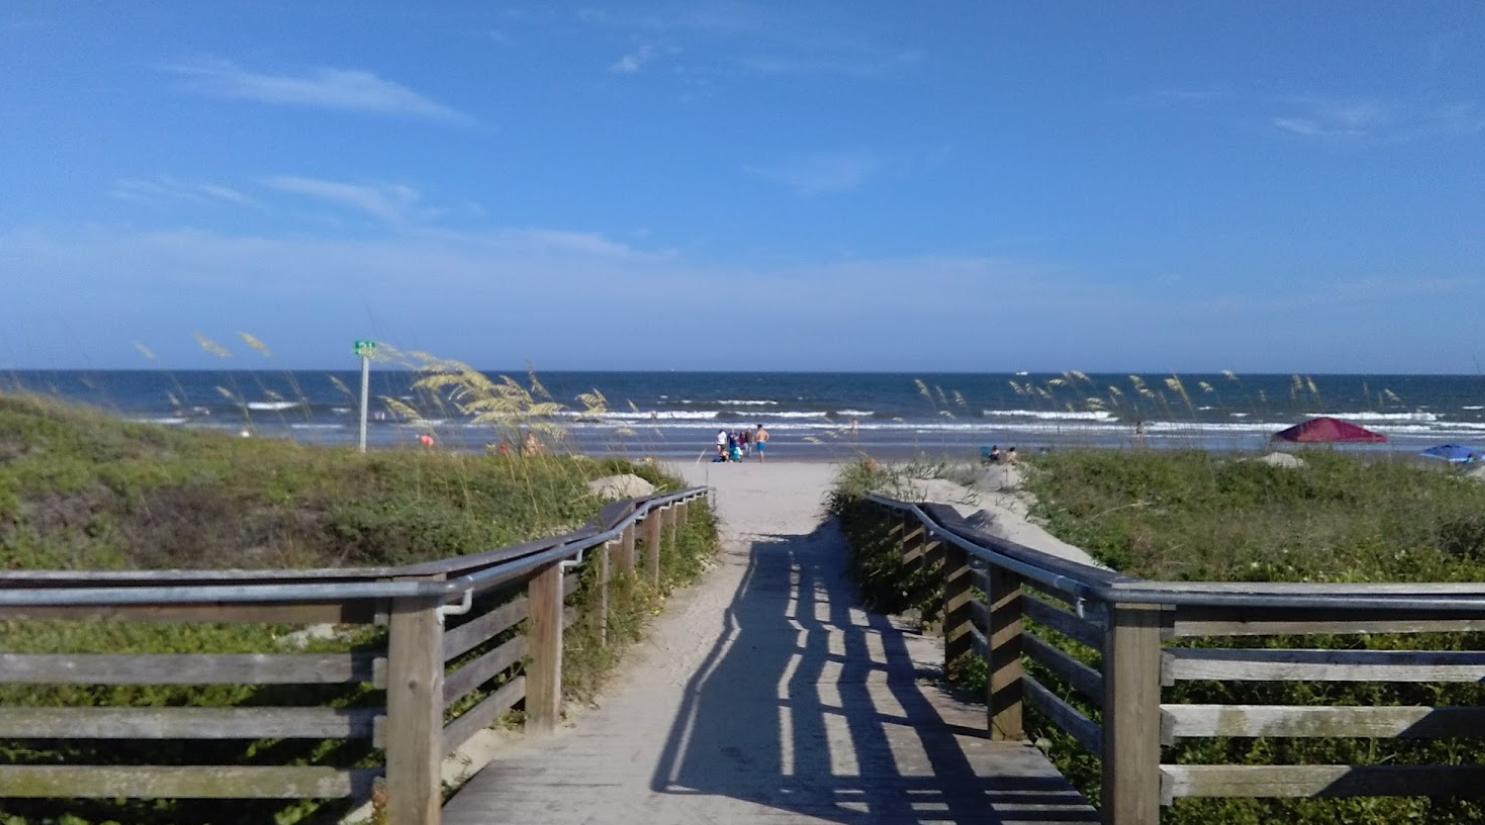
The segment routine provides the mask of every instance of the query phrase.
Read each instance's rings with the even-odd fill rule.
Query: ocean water
[[[574,448],[592,454],[653,455],[673,460],[694,458],[711,450],[717,430],[766,425],[772,434],[770,451],[777,458],[844,458],[862,451],[888,459],[924,452],[972,457],[990,443],[1029,452],[1071,445],[1132,445],[1138,421],[1148,446],[1241,450],[1262,449],[1274,432],[1316,414],[1341,417],[1389,436],[1387,444],[1349,446],[1344,449],[1414,452],[1443,442],[1485,448],[1485,376],[1347,375],[971,374],[650,372],[582,372],[542,372],[537,377],[563,409],[556,417],[571,435]],[[0,391],[30,391],[98,407],[122,418],[185,427],[202,427],[323,445],[355,444],[358,436],[359,371],[129,371],[16,371],[0,374]],[[372,371],[368,440],[373,447],[409,446],[430,429],[443,446],[481,451],[498,437],[492,427],[472,423],[449,396],[438,397],[413,386],[419,375],[403,371]],[[576,396],[597,390],[607,399],[607,410],[589,415]],[[527,384],[525,371],[489,371]],[[397,404],[412,408],[416,421],[396,413]]]

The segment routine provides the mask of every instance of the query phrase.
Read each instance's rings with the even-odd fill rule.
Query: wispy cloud
[[[1355,139],[1389,143],[1404,142],[1431,136],[1463,136],[1485,132],[1485,112],[1473,101],[1450,102],[1395,100],[1371,97],[1341,98],[1304,98],[1289,98],[1284,103],[1291,112],[1270,118],[1271,124],[1282,131],[1303,137],[1325,139]]]
[[[247,206],[258,205],[253,198],[233,188],[217,184],[181,181],[164,175],[151,178],[123,178],[115,182],[109,193],[114,197],[139,203],[156,204],[181,200],[197,203],[221,203]]]
[[[836,152],[796,155],[769,164],[746,167],[747,171],[759,176],[788,186],[801,195],[811,195],[855,189],[881,167],[881,159],[873,154],[862,152]]]
[[[430,214],[419,209],[421,195],[415,188],[398,184],[360,184],[295,176],[278,176],[264,180],[265,185],[283,192],[314,198],[364,213],[394,226],[405,225]]]
[[[244,69],[229,61],[218,59],[201,60],[164,66],[166,70],[185,78],[184,87],[189,91],[209,96],[271,104],[450,122],[471,122],[472,118],[461,112],[368,71],[338,68],[315,68],[302,75],[272,74]]]

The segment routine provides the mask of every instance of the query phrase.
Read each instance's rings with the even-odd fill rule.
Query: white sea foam
[[[734,399],[725,399],[715,402],[719,404],[731,406],[777,406],[779,402],[774,400],[750,400],[744,399],[740,400]]]
[[[290,423],[289,428],[295,430],[342,430],[347,428],[346,425],[333,423]]]
[[[842,416],[859,417],[867,417],[875,415],[874,411],[868,410],[842,409],[836,412]]]
[[[1324,415],[1352,421],[1369,421],[1432,422],[1438,420],[1438,416],[1432,413],[1417,411],[1402,413],[1384,413],[1366,411],[1362,412],[1338,413],[1318,413],[1314,415]]]
[[[1020,410],[983,410],[982,415],[986,417],[1021,417],[1042,420],[1065,421],[1115,421],[1113,414],[1106,410],[1088,411],[1042,411]]]
[[[1465,405],[1460,408],[1464,410],[1474,411],[1485,410],[1485,405]]]
[[[291,409],[300,406],[301,402],[289,401],[268,401],[264,402],[249,402],[247,405],[248,409],[260,411],[281,411]]]

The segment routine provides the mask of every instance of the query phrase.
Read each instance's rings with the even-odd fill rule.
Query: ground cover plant
[[[536,454],[473,454],[416,448],[360,453],[353,448],[323,448],[274,439],[245,439],[218,432],[134,424],[41,397],[0,394],[0,565],[9,570],[60,569],[286,568],[400,565],[484,550],[572,530],[596,515],[603,504],[586,486],[589,480],[619,473],[639,474],[663,491],[681,484],[649,463],[583,457],[545,449]],[[344,767],[379,763],[380,757],[361,741],[233,741],[180,743],[124,740],[0,741],[0,764],[320,764]],[[295,626],[0,620],[0,651],[27,653],[285,653],[284,639]],[[616,588],[606,644],[598,644],[599,624],[588,619],[570,630],[563,678],[575,698],[592,694],[617,658],[619,643],[635,639],[670,589],[698,577],[716,544],[715,522],[703,503],[692,504],[687,529],[662,555],[662,585],[628,581]],[[0,686],[0,705],[123,706],[380,705],[381,697],[367,686]],[[280,801],[0,800],[0,823],[196,823],[321,821],[343,812],[344,805]],[[296,650],[337,651],[384,647],[385,629],[370,627],[306,643]],[[569,597],[575,607],[587,603],[589,586]],[[486,694],[475,693],[464,702],[471,706]]]
[[[1163,580],[1361,582],[1475,582],[1485,577],[1485,483],[1461,474],[1400,459],[1367,457],[1326,449],[1300,451],[1305,467],[1272,466],[1253,455],[1220,455],[1198,450],[1060,450],[1031,460],[1023,486],[1037,500],[1032,512],[1058,537],[1085,549],[1101,561],[1129,575]],[[1165,750],[1161,761],[1184,764],[1480,764],[1485,754],[1475,740],[1216,738],[1183,740]],[[1485,821],[1485,808],[1473,801],[1419,798],[1302,799],[1298,800],[1186,799],[1163,811],[1162,822],[1184,825],[1227,823],[1387,823],[1404,821],[1456,825]],[[1164,692],[1162,701],[1225,704],[1480,706],[1485,703],[1485,687],[1473,684],[1182,682]],[[891,477],[861,466],[844,473],[836,507],[853,541],[866,596],[888,605],[914,589],[890,590],[891,550],[852,494]],[[1228,647],[1485,650],[1485,633],[1249,637],[1180,640],[1181,644]],[[1029,713],[1030,734],[1089,798],[1098,799],[1099,763],[1034,712]],[[1051,633],[1060,645],[1096,667],[1099,653]],[[1098,710],[1069,692],[1063,695],[1098,722]],[[1059,683],[1028,663],[1045,685]],[[950,669],[955,674],[974,679],[974,668]],[[917,596],[929,605],[937,595]]]

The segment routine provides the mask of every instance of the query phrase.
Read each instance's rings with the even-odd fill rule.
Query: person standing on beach
[[[727,458],[727,448],[728,434],[724,427],[723,429],[719,429],[716,439],[716,451],[718,456],[724,460]]]
[[[764,461],[766,449],[769,438],[769,433],[762,424],[758,424],[753,439],[760,463]]]

